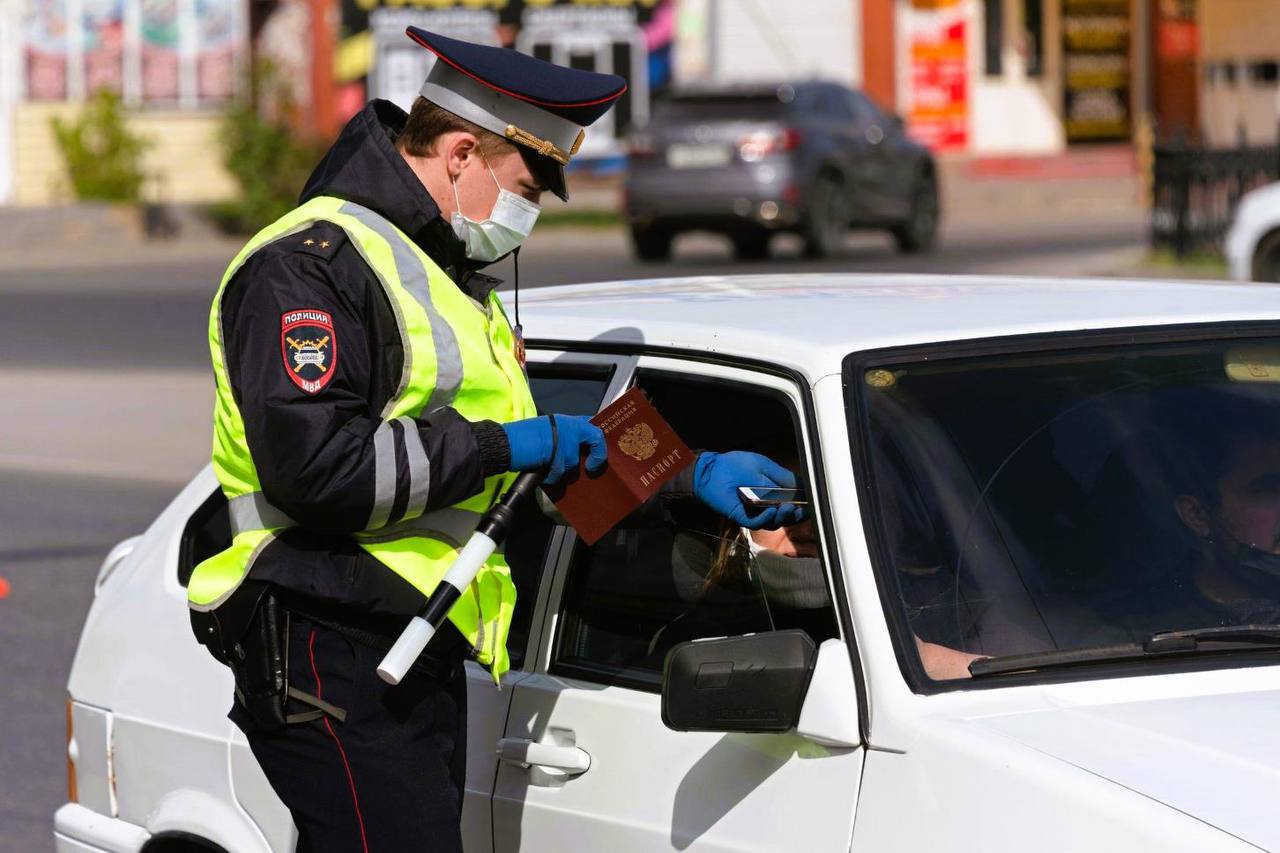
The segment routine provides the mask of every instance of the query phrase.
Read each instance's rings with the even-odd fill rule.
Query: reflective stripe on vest
[[[278,531],[294,522],[264,497],[225,368],[220,310],[225,285],[250,256],[265,245],[326,220],[342,228],[383,287],[403,343],[404,365],[397,389],[382,411],[383,420],[370,437],[374,471],[374,503],[366,528],[354,538],[370,554],[427,595],[434,588],[479,520],[514,478],[512,473],[487,478],[481,492],[454,506],[424,513],[433,473],[414,418],[451,404],[466,419],[505,422],[536,415],[525,375],[514,356],[514,337],[495,292],[482,308],[463,293],[433,261],[388,221],[360,205],[331,198],[316,198],[287,215],[252,238],[226,271],[210,316],[210,345],[217,386],[213,456],[215,472],[228,498],[233,546],[197,566],[188,589],[189,606],[202,610],[216,608],[237,587]],[[480,661],[489,665],[496,679],[508,666],[505,642],[516,594],[502,554],[496,554],[450,613],[450,618],[473,645]],[[407,507],[393,522],[391,515],[396,497],[396,432],[402,435],[410,473]]]

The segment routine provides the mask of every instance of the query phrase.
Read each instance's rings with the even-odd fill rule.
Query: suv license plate
[[[731,159],[731,151],[729,147],[723,145],[673,144],[667,150],[667,160],[668,166],[674,169],[699,168],[707,168],[727,165]]]

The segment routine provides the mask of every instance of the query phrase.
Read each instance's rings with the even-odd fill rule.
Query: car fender
[[[165,833],[179,833],[193,835],[221,846],[223,850],[248,853],[271,853],[271,849],[256,825],[241,812],[207,793],[195,790],[177,790],[163,797],[148,818],[146,828],[153,837]]]
[[[1231,268],[1232,277],[1238,280],[1251,280],[1255,253],[1260,242],[1267,236],[1280,228],[1280,183],[1275,183],[1250,192],[1241,199],[1226,240],[1226,252]]]

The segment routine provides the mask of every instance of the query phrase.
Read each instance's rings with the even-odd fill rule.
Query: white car
[[[1273,183],[1247,193],[1240,200],[1226,240],[1226,252],[1232,279],[1244,281],[1280,282],[1280,183]]]
[[[534,396],[547,411],[593,412],[635,382],[692,448],[764,450],[799,472],[814,521],[762,546],[676,502],[625,523],[592,547],[535,512],[506,547],[522,595],[510,644],[515,665],[499,690],[471,663],[464,835],[469,851],[498,851],[1279,850],[1280,584],[1268,561],[1280,519],[1280,290],[1186,283],[834,275],[788,275],[631,282],[534,290],[523,297]],[[226,542],[225,503],[206,468],[141,536],[119,545],[103,566],[69,681],[74,797],[53,818],[58,851],[291,851],[294,827],[229,719],[231,676],[191,637],[183,584],[194,563]]]

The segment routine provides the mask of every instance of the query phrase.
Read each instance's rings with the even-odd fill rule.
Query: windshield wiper
[[[1141,642],[1072,649],[1064,649],[979,659],[969,665],[970,675],[975,678],[1014,672],[1061,668],[1110,661],[1152,660],[1163,656],[1185,654],[1203,651],[1231,651],[1249,647],[1280,648],[1280,625],[1264,624],[1244,625],[1158,632]]]

